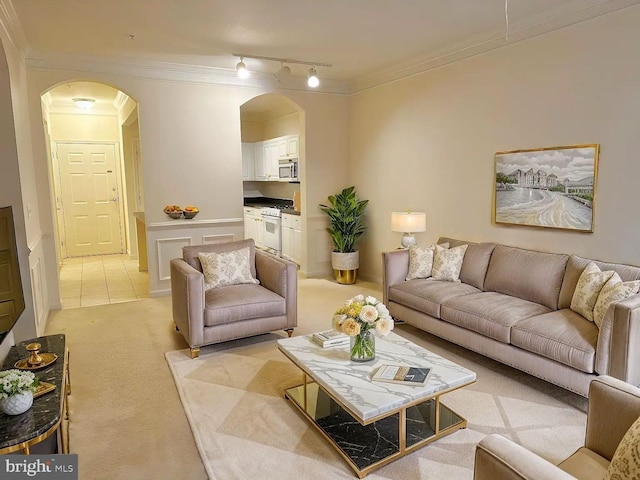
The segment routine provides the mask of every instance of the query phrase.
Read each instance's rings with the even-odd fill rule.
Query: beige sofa
[[[173,317],[176,327],[183,335],[189,345],[192,358],[199,357],[200,347],[240,338],[252,336],[282,329],[290,336],[297,325],[297,267],[295,263],[256,249],[253,239],[234,242],[184,247],[183,257],[170,260]],[[251,275],[259,280],[259,284],[229,285],[205,290],[204,276],[198,256],[198,252],[227,252],[249,246],[250,252]]]
[[[442,237],[438,243],[449,242],[451,247],[468,243],[458,283],[420,279],[406,281],[409,263],[409,251],[403,250],[383,253],[384,301],[393,317],[450,341],[587,397],[590,380],[599,375],[610,375],[635,385],[640,385],[640,295],[635,295],[610,307],[600,328],[569,308],[573,294],[582,271],[591,260],[574,255],[556,254],[522,249],[494,243],[472,243]],[[640,267],[594,261],[603,270],[615,270],[623,281],[640,280]]]
[[[586,433],[584,446],[579,448],[576,452],[556,466],[510,440],[497,434],[489,435],[479,442],[476,448],[475,457],[474,480],[520,480],[553,479],[562,480],[589,479],[600,480],[604,478],[615,451],[627,431],[640,415],[640,389],[634,387],[608,376],[603,376],[594,380],[590,385]]]

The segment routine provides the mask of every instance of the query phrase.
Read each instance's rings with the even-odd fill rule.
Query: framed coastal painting
[[[595,198],[599,148],[598,144],[555,147],[496,152],[495,159],[494,223],[510,224],[588,232],[593,232],[593,216]]]

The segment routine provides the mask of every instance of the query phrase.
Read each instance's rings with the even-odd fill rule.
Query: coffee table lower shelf
[[[361,423],[314,381],[307,382],[305,377],[305,383],[285,390],[285,395],[342,455],[360,478],[364,478],[367,474],[425,445],[467,426],[467,421],[440,402],[440,395],[393,410],[367,423]]]

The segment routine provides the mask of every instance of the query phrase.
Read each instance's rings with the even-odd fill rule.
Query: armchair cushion
[[[242,284],[210,289],[205,292],[204,325],[208,327],[245,320],[284,315],[286,312],[285,299],[260,285]]]
[[[573,454],[558,465],[559,468],[578,479],[603,479],[609,466],[609,461],[603,457],[585,447],[581,447]]]
[[[610,464],[604,480],[629,479],[640,478],[640,417],[631,426],[622,439],[615,452]]]
[[[249,247],[251,275],[257,279],[255,265],[255,244],[253,239],[245,239],[247,240],[237,241],[226,243],[221,243],[201,245],[187,246],[182,248],[184,261],[200,272],[204,272],[198,256],[198,254],[202,252],[214,252],[219,253],[231,251],[246,247]]]
[[[252,275],[250,268],[250,250],[248,246],[240,249],[226,252],[200,252],[198,255],[203,271],[205,279],[205,288],[209,289],[228,285],[249,284],[256,284],[260,282]]]

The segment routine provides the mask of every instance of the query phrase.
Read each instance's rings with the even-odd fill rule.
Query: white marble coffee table
[[[279,340],[279,350],[303,371],[303,384],[286,390],[285,394],[339,451],[361,478],[378,468],[458,429],[466,427],[466,420],[439,402],[441,395],[475,382],[476,374],[391,332],[385,339],[376,337],[376,359],[369,363],[357,363],[350,360],[349,345],[322,349],[308,335]],[[371,374],[381,362],[433,368],[429,381],[425,386],[408,386],[371,381]]]

